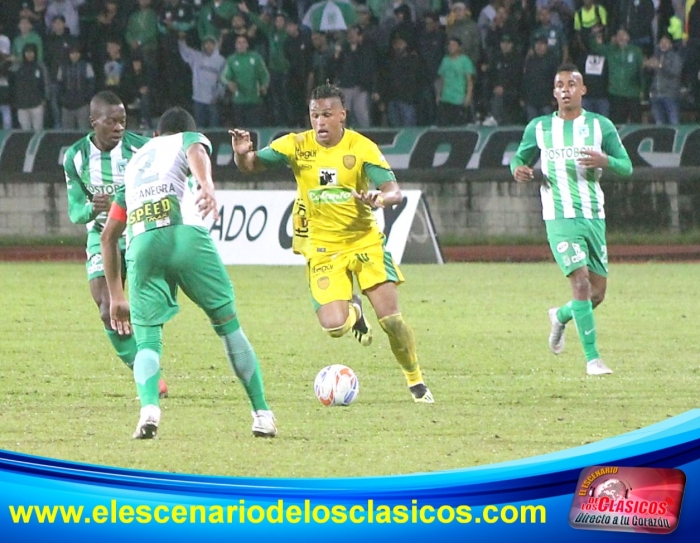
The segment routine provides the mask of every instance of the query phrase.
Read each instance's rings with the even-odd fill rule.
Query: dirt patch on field
[[[443,247],[443,254],[447,262],[532,262],[553,261],[549,247],[545,244],[531,246],[511,245],[497,246],[455,246]],[[700,261],[700,245],[614,245],[609,247],[609,259],[614,262],[645,261],[655,260],[662,261]],[[84,247],[68,246],[11,246],[9,247],[0,247],[0,261],[85,261],[85,251]]]

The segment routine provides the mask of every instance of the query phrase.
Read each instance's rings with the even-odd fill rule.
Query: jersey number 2
[[[152,172],[151,168],[155,159],[156,150],[151,150],[139,158],[136,164],[138,171],[135,178],[134,187],[137,187],[144,184],[150,183],[158,179],[158,172]]]

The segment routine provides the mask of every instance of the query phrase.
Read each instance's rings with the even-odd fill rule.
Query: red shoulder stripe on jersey
[[[126,210],[119,205],[115,202],[113,202],[110,209],[108,217],[124,223],[128,222],[127,221],[127,215]]]

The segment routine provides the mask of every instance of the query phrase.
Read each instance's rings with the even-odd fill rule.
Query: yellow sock
[[[322,329],[332,337],[337,338],[344,336],[355,324],[359,316],[355,307],[351,304],[349,304],[349,313],[347,318],[345,322],[341,327],[329,329],[325,328]]]
[[[411,329],[404,321],[400,313],[379,319],[379,323],[383,330],[387,333],[392,351],[401,366],[409,387],[413,386],[419,383],[423,382],[423,376],[417,361],[416,345],[414,335]]]

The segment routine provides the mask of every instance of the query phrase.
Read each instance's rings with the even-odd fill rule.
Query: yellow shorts
[[[307,262],[307,275],[315,309],[323,305],[340,300],[350,300],[353,293],[353,276],[357,279],[360,289],[364,291],[382,283],[389,282],[400,284],[404,282],[404,277],[385,246],[384,239],[370,245],[350,247],[345,250],[329,254],[323,253],[315,253]]]

